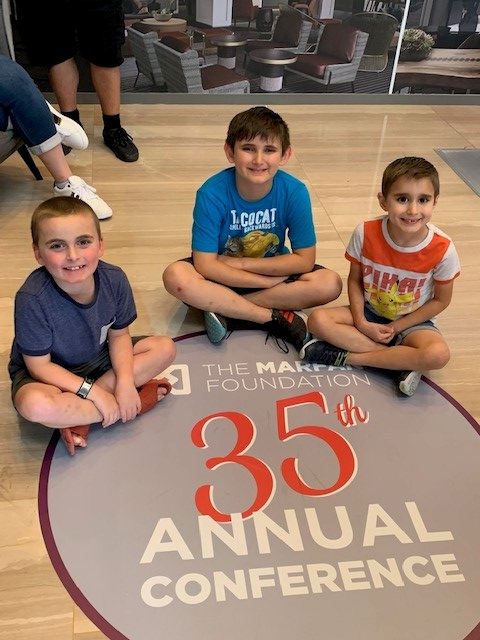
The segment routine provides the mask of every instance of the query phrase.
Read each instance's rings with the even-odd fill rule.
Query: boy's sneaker
[[[80,199],[87,203],[92,208],[96,215],[101,220],[111,218],[113,212],[106,202],[97,195],[95,188],[87,184],[84,180],[77,176],[70,176],[66,185],[62,189],[54,184],[54,190],[57,195],[69,196]]]
[[[105,145],[111,149],[116,156],[116,157],[125,162],[133,162],[138,160],[139,154],[138,149],[133,142],[133,138],[121,126],[120,128],[106,129],[103,130],[103,136]]]
[[[218,313],[210,311],[204,311],[204,322],[208,338],[212,344],[219,344],[224,340],[228,333],[227,320],[224,316]]]
[[[278,338],[290,343],[299,351],[301,350],[306,341],[310,340],[310,335],[308,332],[306,322],[303,316],[295,311],[272,309],[272,320],[267,325],[269,333]]]
[[[54,120],[57,131],[62,139],[62,144],[64,148],[83,150],[87,148],[89,143],[88,138],[83,128],[80,124],[58,112],[47,102],[47,104],[54,118]]]
[[[300,351],[301,358],[307,363],[321,364],[338,367],[345,366],[345,361],[349,353],[327,342],[321,341],[317,339],[313,339],[306,343]]]
[[[400,371],[397,376],[396,383],[398,388],[401,393],[407,396],[413,396],[418,386],[422,376],[421,372],[415,371]]]

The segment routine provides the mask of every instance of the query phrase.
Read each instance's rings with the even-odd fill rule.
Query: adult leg
[[[79,80],[78,70],[74,59],[71,58],[60,63],[51,66],[49,70],[49,78],[59,106],[61,111],[65,113],[71,112],[77,110],[77,92]]]
[[[96,92],[98,96],[103,114],[112,116],[120,114],[120,71],[119,67],[101,67],[91,63],[90,65],[93,84]]]

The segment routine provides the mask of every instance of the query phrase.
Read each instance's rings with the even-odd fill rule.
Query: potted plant
[[[432,36],[420,29],[411,29],[413,28],[404,30],[404,32],[400,50],[400,60],[405,61],[417,61],[425,59],[429,56],[431,50],[435,42]]]
[[[158,21],[166,21],[170,20],[172,16],[175,9],[176,4],[174,0],[157,0],[158,9],[152,12],[153,17]]]

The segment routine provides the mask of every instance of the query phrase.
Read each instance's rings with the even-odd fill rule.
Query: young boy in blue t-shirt
[[[232,319],[255,323],[274,335],[292,343],[299,351],[308,336],[304,318],[293,310],[325,304],[337,298],[343,286],[339,274],[315,264],[316,242],[309,195],[305,184],[281,169],[292,156],[288,126],[278,114],[265,107],[254,107],[236,115],[230,123],[224,148],[227,159],[235,167],[225,169],[208,179],[198,190],[193,214],[192,257],[172,263],[164,272],[165,287],[173,295],[187,304],[203,310],[207,334],[212,343],[220,343],[235,324]],[[287,233],[291,251],[286,245]]]
[[[100,260],[104,250],[99,221],[89,205],[80,200],[68,197],[55,197],[40,204],[33,213],[31,227],[34,255],[41,266],[30,275],[17,293],[15,300],[15,332],[9,364],[13,403],[20,415],[29,420],[50,427],[58,427],[69,453],[73,456],[76,447],[86,447],[90,423],[101,422],[104,428],[119,420],[125,422],[150,409],[171,390],[166,379],[152,380],[173,361],[176,347],[170,338],[152,336],[132,342],[128,327],[136,318],[135,304],[128,280],[121,269]]]

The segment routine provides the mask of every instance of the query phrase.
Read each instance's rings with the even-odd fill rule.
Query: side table
[[[250,51],[250,59],[261,65],[260,89],[266,92],[276,92],[281,90],[283,83],[283,76],[285,65],[292,64],[297,61],[297,55],[287,50],[279,49],[262,49]]]
[[[247,41],[246,38],[232,34],[212,38],[211,41],[213,45],[218,47],[218,64],[230,69],[235,69],[236,55],[237,48],[245,45]]]

